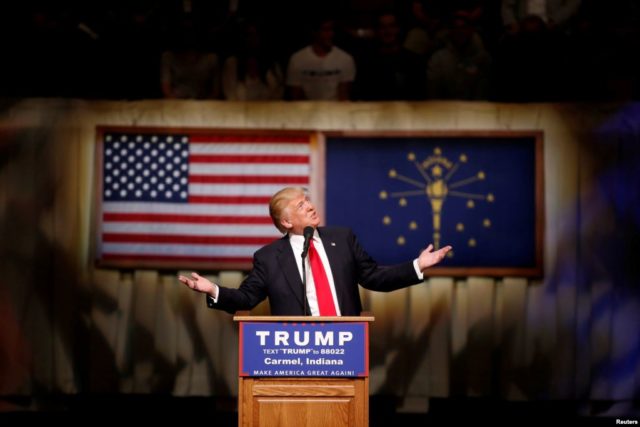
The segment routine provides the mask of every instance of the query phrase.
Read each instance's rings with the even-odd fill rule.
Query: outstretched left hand
[[[451,246],[446,246],[436,251],[433,251],[433,245],[429,244],[427,248],[421,252],[418,258],[418,265],[421,271],[423,271],[428,268],[440,262],[452,248]]]

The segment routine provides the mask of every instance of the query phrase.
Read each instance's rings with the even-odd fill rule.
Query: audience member
[[[357,98],[367,100],[416,100],[424,98],[424,64],[422,57],[402,46],[400,37],[401,31],[396,13],[386,12],[378,16],[375,33],[375,44],[372,50],[365,53],[358,66],[359,72],[356,80]]]
[[[228,100],[271,100],[282,99],[284,90],[284,76],[280,66],[263,46],[262,35],[256,23],[247,22],[241,25],[240,45],[237,51],[226,59],[223,66],[222,87],[224,98]]]
[[[212,52],[208,52],[194,25],[190,20],[185,19],[176,38],[174,47],[162,53],[161,64],[161,77],[162,91],[165,98],[200,99],[220,99],[220,82],[221,74],[218,56]]]
[[[526,17],[533,15],[540,17],[545,23],[549,29],[561,28],[566,25],[571,18],[577,13],[581,0],[501,0],[501,8],[504,28],[510,33],[516,33],[520,31],[521,21]]]
[[[456,14],[453,19],[447,45],[433,54],[427,65],[427,98],[432,99],[443,99],[476,100],[489,99],[491,57],[484,48],[482,43],[474,40],[474,35],[480,41],[479,37],[466,16],[462,14]]]
[[[286,81],[290,91],[290,99],[295,100],[349,100],[351,96],[351,87],[356,75],[356,68],[353,57],[348,53],[333,44],[334,36],[334,20],[325,18],[319,18],[312,24],[312,40],[311,44],[296,52],[290,58],[287,70]]]

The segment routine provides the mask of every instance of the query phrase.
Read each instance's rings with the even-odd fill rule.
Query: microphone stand
[[[305,263],[306,254],[304,250],[301,254],[302,266],[302,280],[304,293],[303,298],[303,312],[304,316],[309,316],[308,310],[307,295],[307,291],[306,268],[306,261]]]

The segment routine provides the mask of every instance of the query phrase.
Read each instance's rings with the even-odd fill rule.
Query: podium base
[[[369,413],[368,378],[261,378],[241,377],[239,381],[239,426],[244,427],[272,426],[287,427],[367,427]]]

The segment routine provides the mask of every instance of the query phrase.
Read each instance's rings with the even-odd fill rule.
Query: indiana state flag
[[[443,263],[442,267],[485,268],[530,268],[536,266],[536,210],[535,137],[530,137],[342,137],[327,137],[326,154],[326,208],[327,224],[350,226],[367,252],[382,265],[412,260],[431,242],[437,248],[452,244],[454,249]]]

